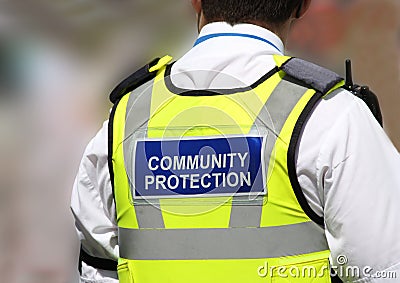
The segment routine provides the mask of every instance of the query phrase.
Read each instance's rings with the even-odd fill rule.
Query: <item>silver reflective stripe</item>
[[[133,155],[132,153],[134,142],[132,141],[134,133],[141,129],[144,135],[147,133],[142,129],[147,129],[148,122],[150,115],[151,102],[154,80],[151,80],[138,88],[132,92],[129,98],[127,106],[126,117],[124,147],[124,151],[125,167],[127,172],[133,172],[132,167],[134,160],[132,160]],[[152,204],[145,202],[141,204],[134,205],[136,215],[139,227],[144,228],[163,228],[165,227],[160,206],[159,201],[153,201]]]
[[[148,121],[150,116],[150,111],[152,95],[152,92],[154,80],[151,80],[138,88],[131,93],[127,104],[126,115],[125,131],[124,144],[124,155],[125,167],[127,172],[132,172],[132,164],[131,160],[132,156],[131,152],[133,143],[131,140],[132,135],[141,128],[147,128]]]
[[[140,128],[147,127],[148,121],[150,116],[150,112],[154,80],[151,80],[133,91],[130,95],[127,106],[126,113],[125,138],[127,138],[135,131]]]
[[[270,164],[270,157],[275,146],[276,140],[282,130],[284,125],[293,109],[308,89],[290,82],[284,78],[274,90],[259,114],[251,131],[253,133],[257,133],[259,128],[263,128],[267,127],[271,131],[268,136],[265,151],[267,158],[266,168],[268,168]],[[241,201],[237,200],[238,197],[234,197],[231,213],[230,223],[230,227],[259,227],[261,219],[262,206],[252,205],[235,205]]]
[[[264,196],[257,197],[257,199],[250,200],[251,196],[234,196],[232,202],[232,204],[229,227],[260,227],[262,209],[263,205]]]
[[[283,78],[271,95],[262,109],[257,118],[256,125],[261,122],[263,124],[274,130],[274,134],[277,136],[279,135],[282,129],[290,114],[296,105],[308,89],[308,88],[295,84]]]
[[[137,200],[134,204],[138,224],[140,228],[165,228],[165,226],[160,206],[159,200],[152,200],[150,203],[145,200],[140,200],[142,201]]]
[[[274,227],[256,228],[200,229],[131,229],[119,228],[120,257],[133,260],[190,260],[213,259],[241,259],[272,258],[305,254],[321,251],[328,250],[328,246],[325,238],[323,229],[313,222],[307,222],[305,223]]]

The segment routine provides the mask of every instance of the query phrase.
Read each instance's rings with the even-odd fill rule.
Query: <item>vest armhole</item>
[[[108,125],[108,153],[107,157],[108,161],[108,166],[112,191],[113,199],[116,210],[115,188],[114,182],[114,178],[113,157],[113,143],[114,119],[115,115],[120,99],[114,103],[114,104],[110,114]]]
[[[297,199],[300,205],[308,217],[317,224],[324,228],[324,218],[320,216],[312,209],[307,200],[303,192],[301,187],[297,176],[296,165],[296,154],[299,147],[299,144],[302,132],[307,121],[314,109],[317,105],[319,101],[323,98],[324,94],[320,92],[316,92],[316,93],[310,100],[307,104],[300,116],[295,126],[289,145],[287,159],[288,173],[291,184]]]

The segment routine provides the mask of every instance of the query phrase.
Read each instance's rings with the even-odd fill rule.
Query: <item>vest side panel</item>
[[[116,204],[117,218],[118,227],[134,228],[138,228],[138,224],[135,211],[132,205],[132,196],[131,196],[129,180],[125,169],[123,144],[125,137],[125,123],[127,104],[129,100],[130,94],[123,97],[118,104],[115,113],[113,124],[113,150],[112,157],[114,172],[114,192]]]

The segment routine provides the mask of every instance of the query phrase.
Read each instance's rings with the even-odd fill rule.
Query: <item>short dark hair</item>
[[[288,20],[293,12],[298,8],[302,0],[202,0],[202,7],[205,19],[209,22],[222,21],[228,22],[232,25],[239,23],[254,22],[260,22],[275,25],[281,24]]]

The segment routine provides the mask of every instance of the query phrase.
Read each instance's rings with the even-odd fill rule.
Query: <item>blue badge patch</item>
[[[168,139],[158,140],[150,139],[137,141],[134,153],[134,166],[133,195],[135,199],[146,198],[203,197],[229,196],[236,195],[266,195],[266,177],[263,159],[263,145],[266,137],[242,136],[224,138]]]

